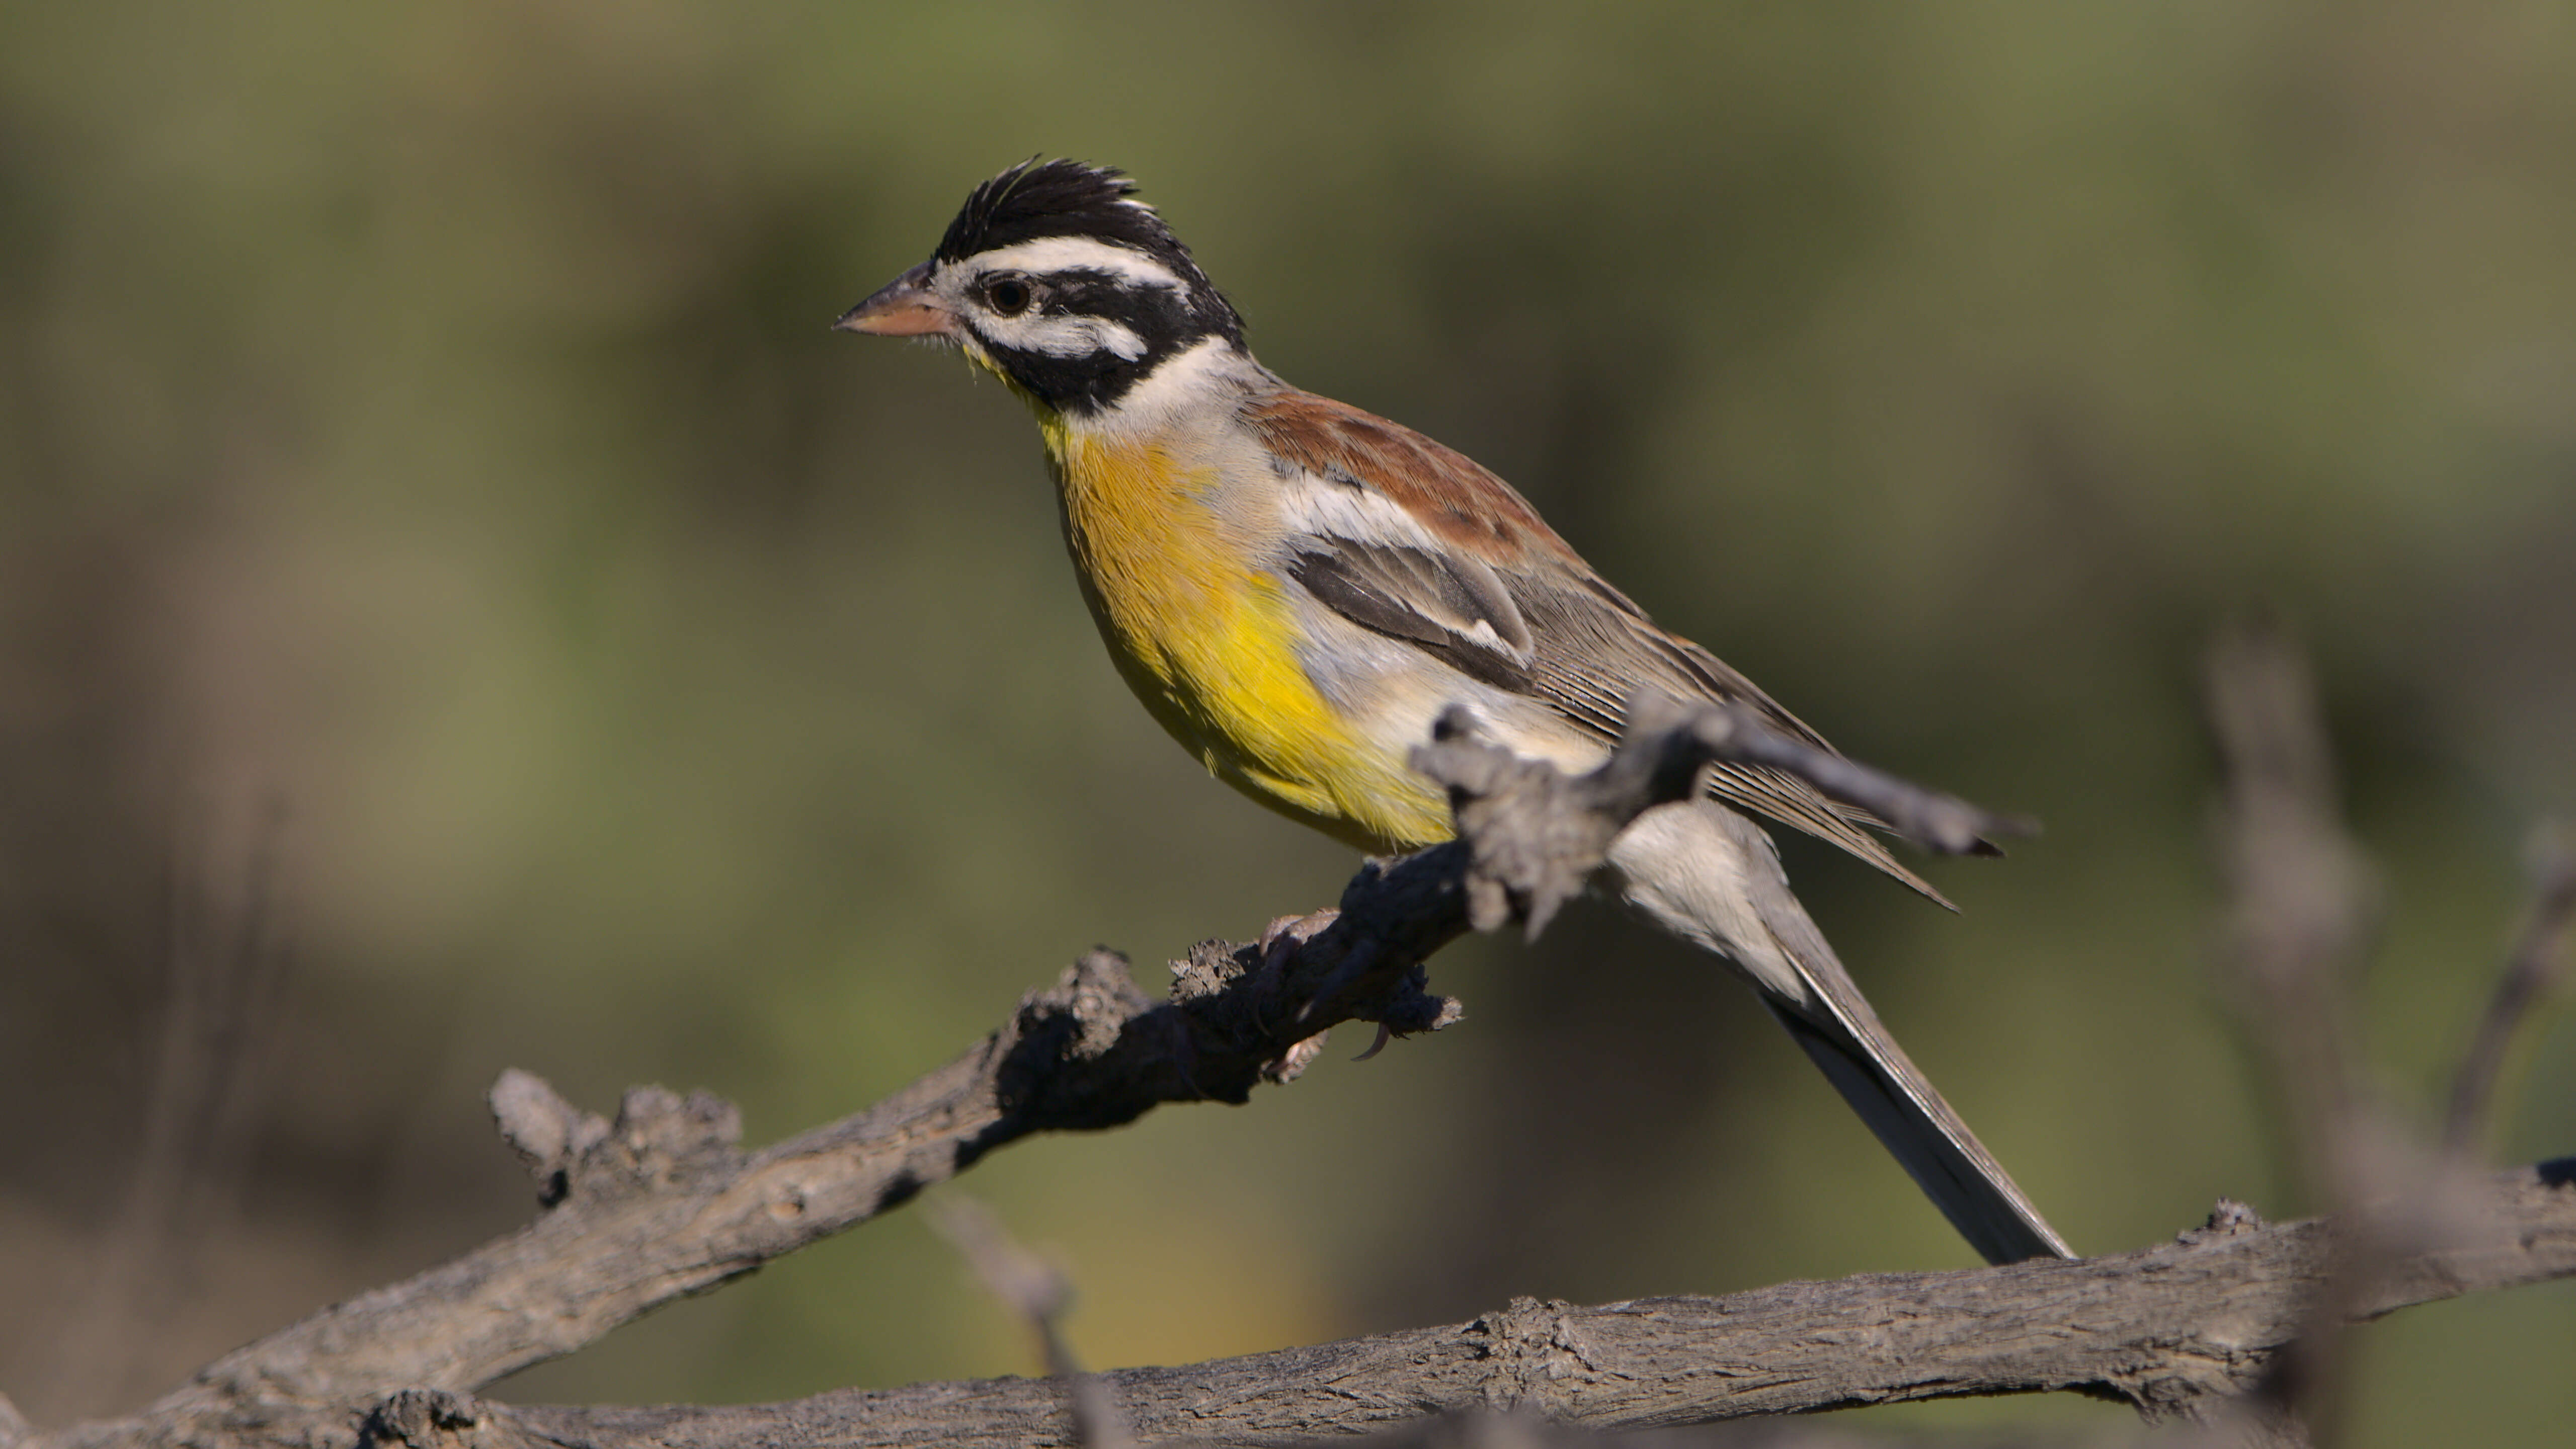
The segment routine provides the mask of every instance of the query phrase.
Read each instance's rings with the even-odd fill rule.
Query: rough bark
[[[648,1088],[630,1091],[613,1122],[575,1109],[533,1076],[507,1073],[491,1094],[496,1121],[536,1174],[546,1211],[528,1227],[414,1279],[354,1298],[221,1359],[132,1418],[28,1434],[0,1400],[0,1449],[184,1445],[237,1449],[358,1443],[727,1447],[731,1445],[1065,1443],[1060,1386],[1026,1379],[836,1394],[761,1408],[518,1408],[474,1401],[469,1392],[517,1369],[573,1350],[656,1305],[718,1284],[904,1202],[1020,1136],[1119,1125],[1166,1101],[1243,1101],[1257,1083],[1293,1079],[1330,1025],[1356,1018],[1401,1034],[1455,1021],[1458,1004],[1427,994],[1422,960],[1472,925],[1539,924],[1587,878],[1613,834],[1639,812],[1691,790],[1708,761],[1741,758],[1792,769],[1939,848],[1965,850],[2013,823],[1780,738],[1723,708],[1680,712],[1639,701],[1634,734],[1601,772],[1575,779],[1476,742],[1460,720],[1446,720],[1416,764],[1451,788],[1463,839],[1362,870],[1335,911],[1284,921],[1255,944],[1204,943],[1179,964],[1169,1001],[1149,1001],[1113,952],[1093,952],[976,1047],[868,1112],[750,1153],[730,1104]],[[1523,1302],[1470,1323],[1172,1369],[1124,1369],[1098,1378],[1141,1436],[1248,1445],[1353,1433],[1467,1407],[1512,1407],[1587,1426],[1662,1426],[1901,1399],[2074,1388],[2118,1394],[2155,1413],[2194,1410],[2240,1390],[2312,1314],[2337,1255],[2326,1226],[2229,1223],[2160,1248],[2097,1260],[1788,1285],[1723,1299],[1662,1298],[1588,1309]],[[2348,1305],[2358,1317],[2444,1296],[2576,1273],[2576,1166],[2556,1162],[2486,1184],[2487,1229],[2381,1261]]]
[[[1586,1308],[1524,1300],[1470,1322],[1173,1368],[1131,1368],[1098,1375],[1143,1440],[1249,1446],[1357,1434],[1433,1414],[1477,1408],[1530,1409],[1553,1421],[1605,1430],[1662,1427],[1925,1398],[2067,1390],[2107,1392],[2170,1415],[2243,1391],[2302,1329],[2310,1303],[2334,1271],[2333,1225],[2319,1220],[2257,1227],[2241,1217],[2152,1249],[2092,1259],[1788,1284],[1721,1298],[1656,1298]],[[517,1407],[418,1394],[387,1405],[370,1424],[375,1439],[429,1449],[514,1449],[531,1444],[591,1449],[783,1449],[907,1445],[991,1446],[1068,1444],[1061,1386],[1049,1380],[1007,1379],[825,1394],[793,1403],[735,1407]],[[2491,1230],[2479,1239],[2391,1263],[2358,1310],[2367,1318],[2419,1303],[2576,1274],[2576,1158],[2494,1175],[2481,1194]]]

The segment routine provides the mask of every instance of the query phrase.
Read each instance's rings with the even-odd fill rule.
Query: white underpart
[[[1184,285],[1182,278],[1168,267],[1140,251],[1083,237],[1062,236],[1041,238],[978,254],[971,259],[977,276],[999,271],[1015,271],[1036,275],[1078,268],[1106,273],[1134,284],[1180,290]]]
[[[1815,994],[1762,919],[1754,898],[1765,888],[1792,902],[1774,848],[1750,822],[1703,798],[1660,807],[1642,814],[1613,841],[1606,856],[1617,897],[1667,931],[1724,957],[1768,992],[1804,1007],[1814,1002]]]

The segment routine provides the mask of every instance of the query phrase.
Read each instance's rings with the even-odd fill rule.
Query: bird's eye
[[[1016,316],[1027,310],[1034,301],[1034,289],[1028,281],[1019,277],[1006,275],[989,281],[985,289],[986,302],[996,314],[1006,317]]]

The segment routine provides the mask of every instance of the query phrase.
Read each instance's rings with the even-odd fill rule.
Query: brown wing
[[[1294,391],[1262,396],[1246,403],[1244,418],[1276,456],[1330,484],[1365,490],[1396,505],[1452,554],[1385,537],[1353,538],[1316,530],[1300,538],[1288,571],[1325,605],[1372,630],[1412,642],[1474,678],[1543,700],[1567,719],[1609,741],[1619,736],[1628,700],[1639,687],[1745,706],[1783,733],[1825,750],[1832,746],[1746,678],[1696,645],[1659,629],[1637,605],[1603,582],[1510,486],[1472,460],[1410,429],[1329,399]],[[1712,770],[1711,791],[1725,801],[1828,840],[1945,906],[1950,903],[1862,828],[1883,826],[1870,814],[1828,799],[1802,779],[1763,766],[1721,765]]]
[[[1524,565],[1546,557],[1583,569],[1582,560],[1512,488],[1471,459],[1415,431],[1358,409],[1314,394],[1288,390],[1247,400],[1243,417],[1274,454],[1326,480],[1368,490],[1394,502],[1435,537],[1491,566]]]

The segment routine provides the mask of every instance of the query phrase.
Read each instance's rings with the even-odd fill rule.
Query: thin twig
[[[2240,630],[2221,637],[2208,660],[2208,702],[2226,785],[2220,850],[2232,900],[2229,922],[2230,956],[2247,1003],[2256,1040],[2267,1052],[2309,1186],[2331,1202],[2367,1197],[2366,1185],[2351,1178],[2341,1136],[2359,1090],[2349,1049],[2347,977],[2369,929],[2370,871],[2340,824],[2329,750],[2304,662],[2287,642],[2268,632]]]
[[[2576,926],[2576,851],[2562,827],[2547,823],[2535,830],[2531,852],[2535,895],[2525,924],[2456,1073],[2446,1115],[2443,1143],[2446,1152],[2463,1159],[2473,1153],[2486,1130],[2494,1089],[2516,1032],[2536,1004],[2554,992],[2565,969],[2569,934]]]
[[[2339,822],[2330,753],[2305,661],[2287,641],[2269,629],[2248,627],[2221,634],[2207,661],[2207,706],[2222,762],[2226,790],[2220,848],[2233,901],[2228,935],[2254,1038],[2265,1051],[2303,1178],[2326,1202],[2347,1208],[2369,1199],[2362,1105],[2349,1049],[2347,975],[2367,929],[2367,869]],[[2340,1268],[2323,1283],[2304,1331],[2266,1377],[2257,1409],[2269,1408],[2278,1438],[2332,1443],[2339,1425],[2341,1328],[2368,1276],[2360,1243],[2346,1243]]]
[[[1132,1449],[1136,1439],[1102,1379],[1083,1370],[1062,1333],[1061,1320],[1074,1294],[1064,1270],[1015,1242],[987,1206],[954,1192],[927,1204],[931,1225],[964,1257],[990,1292],[1028,1323],[1039,1337],[1050,1374],[1064,1387],[1076,1443],[1086,1449]]]
[[[55,1337],[56,1393],[71,1400],[126,1401],[149,1386],[135,1381],[149,1329],[191,1292],[191,1247],[216,1236],[236,1204],[275,1011],[289,958],[280,930],[277,866],[284,830],[282,806],[263,801],[239,846],[230,845],[195,811],[172,824],[163,867],[164,993],[141,1136],[120,1201],[94,1252],[82,1306]]]

